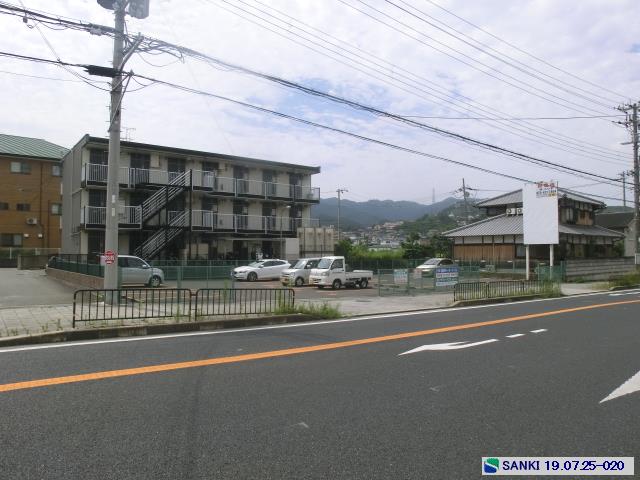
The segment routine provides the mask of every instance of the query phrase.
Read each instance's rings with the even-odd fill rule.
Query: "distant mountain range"
[[[407,201],[377,200],[371,200],[363,202],[357,202],[345,199],[341,200],[341,225],[342,229],[364,228],[369,226],[386,222],[407,221],[412,221],[429,214],[436,214],[456,203],[456,199],[451,196],[441,201],[430,205]],[[321,199],[320,204],[312,206],[312,218],[319,218],[321,225],[337,225],[337,197]]]

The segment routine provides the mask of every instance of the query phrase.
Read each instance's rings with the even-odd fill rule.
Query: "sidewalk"
[[[343,315],[348,316],[370,315],[427,309],[444,308],[453,304],[453,293],[438,293],[429,295],[409,296],[386,296],[382,297],[370,296],[333,298],[325,300],[315,299],[299,299],[296,303],[311,303],[320,304],[326,301],[329,305],[337,307]],[[0,308],[0,338],[12,337],[22,335],[35,335],[72,329],[72,305],[47,305],[23,307],[10,307]],[[578,284],[561,284],[562,292],[566,295],[573,295],[606,291],[605,283],[601,282]],[[112,326],[134,326],[161,323],[171,323],[175,321],[172,317],[162,319],[146,320],[118,320],[107,322]],[[88,329],[106,326],[106,322],[98,321],[79,325],[75,329]]]

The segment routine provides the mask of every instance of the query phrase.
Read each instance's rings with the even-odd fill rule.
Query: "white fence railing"
[[[81,211],[81,218],[80,223],[83,225],[106,225],[106,207],[85,206]],[[141,226],[141,210],[140,206],[120,206],[118,210],[118,221],[120,225],[134,226],[138,228]]]
[[[230,214],[221,214],[207,210],[192,210],[192,227],[197,229],[212,230],[254,231],[275,232],[290,232],[302,227],[319,226],[319,219],[248,215]]]

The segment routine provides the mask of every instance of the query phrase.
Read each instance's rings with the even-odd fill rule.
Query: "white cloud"
[[[191,47],[224,60],[323,89],[396,113],[456,117],[465,112],[478,117],[465,106],[454,107],[431,96],[434,83],[445,88],[446,96],[461,95],[511,116],[521,117],[581,115],[575,111],[549,103],[507,85],[375,21],[336,0],[313,2],[298,0],[241,0],[232,3],[251,12],[244,2],[277,15],[270,6],[378,57],[380,65],[394,64],[388,71],[378,66],[377,79],[359,70],[355,59],[338,62],[274,34],[228,12],[233,9],[219,0],[151,0],[151,16],[145,20],[129,20],[129,29]],[[126,96],[123,124],[136,129],[132,136],[138,141],[313,165],[324,167],[314,182],[328,195],[339,186],[348,188],[361,197],[430,200],[432,187],[440,196],[458,187],[463,176],[476,189],[515,189],[518,183],[437,161],[404,153],[254,112],[222,102],[154,85]],[[639,90],[637,40],[627,21],[639,14],[636,2],[625,0],[615,2],[587,1],[488,1],[440,0],[440,4],[516,45],[580,77],[628,96]],[[423,132],[304,96],[262,80],[213,68],[193,60],[174,63],[170,56],[145,56],[145,60],[164,67],[153,67],[134,55],[128,67],[139,73],[280,110],[393,143],[525,178],[558,178],[563,186],[585,184],[589,181],[492,154]],[[5,114],[0,119],[0,132],[40,137],[71,147],[83,134],[106,135],[108,94],[79,82],[50,81],[0,73],[0,98]],[[425,122],[552,161],[612,176],[626,167],[585,157],[570,146],[565,153],[477,121],[432,119]],[[364,1],[407,25],[393,24],[400,30],[429,44],[433,44],[410,27],[441,41],[467,55],[541,89],[583,105],[588,103],[515,70],[379,0]],[[536,121],[536,125],[579,140],[578,148],[590,149],[586,142],[628,154],[628,148],[618,145],[629,137],[626,131],[604,120]],[[109,65],[111,40],[83,33],[40,28],[63,61]],[[399,5],[415,7],[489,45],[570,84],[619,100],[615,95],[588,85],[523,55],[422,0],[395,0]],[[36,29],[26,27],[19,18],[0,16],[1,50],[43,57],[54,57]],[[53,3],[45,0],[24,0],[27,7],[103,24],[112,24],[112,15],[92,0]],[[0,70],[77,80],[60,68],[5,59]],[[620,189],[601,185],[590,192],[621,197]],[[590,104],[592,110],[615,113],[612,109]],[[343,0],[374,14],[356,0]],[[286,31],[298,33],[291,19]],[[556,141],[541,132],[544,142]],[[529,130],[523,123],[516,127]]]

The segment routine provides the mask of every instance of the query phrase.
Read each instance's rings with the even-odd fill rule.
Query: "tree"
[[[354,247],[352,241],[349,239],[343,239],[338,242],[335,247],[335,255],[340,256],[345,256],[345,257],[349,256],[352,251]]]
[[[408,235],[405,241],[400,244],[403,250],[403,258],[410,259],[419,259],[426,258],[432,256],[433,250],[430,246],[422,245],[420,242],[420,234],[413,232]]]
[[[453,253],[452,244],[451,240],[446,237],[439,235],[434,235],[431,239],[430,243],[433,249],[435,256],[442,257],[451,258]]]

